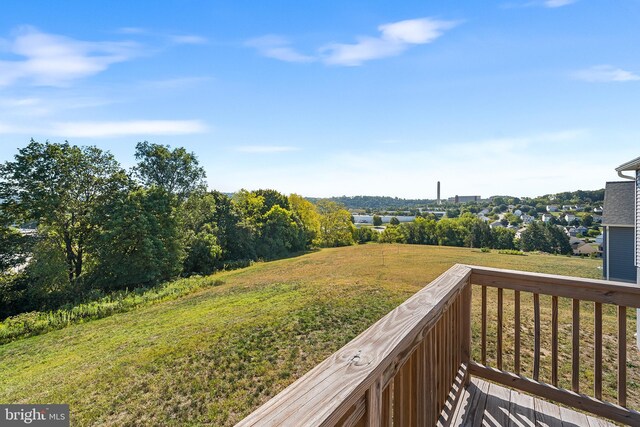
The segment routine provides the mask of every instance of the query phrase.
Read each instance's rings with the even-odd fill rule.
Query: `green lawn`
[[[74,425],[232,425],[303,374],[455,263],[463,263],[599,278],[601,261],[548,255],[513,256],[470,249],[426,246],[372,244],[320,251],[296,258],[257,264],[249,268],[189,280],[223,281],[222,285],[203,289],[179,298],[0,346],[0,403],[69,403]]]

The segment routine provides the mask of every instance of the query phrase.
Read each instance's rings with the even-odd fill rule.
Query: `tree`
[[[373,241],[377,232],[373,230],[369,227],[363,227],[355,228],[354,233],[354,238],[358,244],[363,244],[367,242]]]
[[[436,233],[436,220],[432,218],[427,219],[423,218],[417,218],[412,222],[404,223],[400,225],[400,229],[404,237],[404,242],[411,244],[417,244],[434,245],[438,244],[438,241]]]
[[[214,195],[210,193],[192,193],[178,211],[182,224],[182,233],[185,244],[186,256],[183,265],[183,274],[211,274],[219,264],[222,254],[222,250],[217,240],[216,207],[216,201]]]
[[[289,205],[292,211],[301,221],[305,234],[306,246],[310,247],[316,239],[320,232],[320,216],[315,205],[304,198],[296,194],[291,194],[288,198]]]
[[[125,194],[104,208],[99,215],[102,225],[100,234],[90,241],[90,247],[95,255],[96,265],[91,275],[91,282],[103,289],[120,289],[140,285],[152,285],[175,277],[181,272],[185,255],[184,243],[173,203],[173,197],[160,188],[134,190]]]
[[[401,243],[403,239],[400,229],[396,226],[390,226],[385,228],[385,230],[381,233],[379,237],[378,242],[383,243]]]
[[[497,227],[492,229],[491,230],[492,239],[493,243],[491,247],[497,249],[515,249],[515,231],[507,228],[501,227]]]
[[[184,200],[193,192],[197,190],[203,190],[206,186],[205,180],[206,176],[204,169],[200,167],[197,159],[194,153],[190,153],[181,147],[173,149],[169,146],[154,144],[144,141],[136,145],[135,157],[138,163],[133,170],[134,174],[143,186],[148,188],[156,187],[164,190],[168,193],[177,196],[179,200]]]
[[[256,259],[254,240],[254,228],[243,220],[242,213],[234,201],[226,195],[217,191],[212,191],[211,194],[215,201],[215,211],[213,223],[217,224],[217,241],[222,250],[221,261]]]
[[[451,208],[453,209],[447,209],[446,212],[446,217],[451,219],[456,218],[460,215],[460,209],[456,208]]]
[[[317,204],[318,211],[320,215],[320,229],[319,242],[320,246],[328,247],[347,246],[353,244],[353,225],[350,220],[350,213],[335,202],[324,200],[320,200]]]
[[[572,250],[569,237],[565,232],[563,228],[551,225],[547,225],[545,231],[553,253],[564,254],[570,254]]]
[[[464,246],[465,238],[468,233],[467,229],[463,226],[455,219],[443,218],[436,224],[436,234],[438,238],[438,244],[445,246]]]
[[[397,217],[393,216],[390,220],[390,225],[396,226],[400,224],[400,222]]]
[[[288,253],[304,250],[306,237],[300,220],[288,210],[278,205],[274,205],[263,217],[263,224],[257,249],[258,255],[263,258],[270,259],[286,256]]]
[[[582,225],[584,225],[586,227],[590,227],[593,225],[593,221],[594,219],[592,215],[588,214],[582,217]]]
[[[41,234],[46,238],[56,242],[57,247],[65,256],[68,278],[71,283],[82,275],[87,242],[99,226],[94,217],[96,209],[107,202],[121,191],[129,186],[129,179],[112,155],[95,147],[80,147],[66,143],[40,143],[32,140],[27,147],[20,149],[13,162],[5,162],[0,169],[0,209],[7,218],[17,223],[35,221],[39,224]]]
[[[551,247],[545,235],[545,226],[541,223],[537,221],[533,221],[521,234],[520,241],[521,249],[526,252],[535,251],[551,252]]]
[[[269,189],[260,189],[253,192],[256,196],[263,198],[263,208],[261,213],[264,215],[274,206],[279,206],[287,210],[291,209],[290,208],[288,197],[275,190]]]
[[[382,225],[382,219],[381,217],[377,215],[373,215],[373,220],[372,218],[373,224],[373,225],[377,227]]]
[[[571,252],[571,247],[569,243],[569,238],[561,227],[550,224],[543,224],[537,221],[530,224],[521,234],[520,242],[522,251],[532,251],[536,250],[551,253],[556,253],[565,254]]]

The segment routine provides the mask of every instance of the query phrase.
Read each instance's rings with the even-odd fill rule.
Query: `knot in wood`
[[[359,366],[365,366],[371,363],[371,358],[366,356],[361,355],[362,351],[360,349],[357,354],[350,358],[348,362],[348,365]]]

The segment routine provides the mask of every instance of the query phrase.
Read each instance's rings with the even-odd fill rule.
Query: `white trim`
[[[601,226],[610,227],[630,228],[635,228],[635,225],[630,225],[612,224],[601,224]]]
[[[610,280],[610,254],[609,250],[610,234],[609,226],[606,226],[606,233],[605,237],[606,243],[606,280]]]

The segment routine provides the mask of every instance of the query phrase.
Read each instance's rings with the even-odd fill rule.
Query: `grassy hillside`
[[[73,425],[232,425],[329,355],[456,262],[597,278],[601,261],[545,255],[514,256],[461,248],[397,245],[366,245],[326,250],[296,258],[260,264],[244,269],[191,280],[222,281],[222,285],[197,291],[184,297],[0,346],[0,403],[70,403]]]

